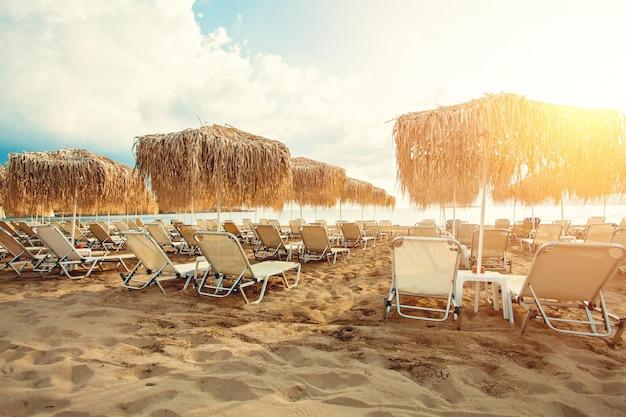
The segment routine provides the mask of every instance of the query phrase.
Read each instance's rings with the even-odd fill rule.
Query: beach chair
[[[0,228],[0,245],[6,249],[7,253],[6,259],[2,260],[3,264],[0,265],[0,270],[10,267],[19,276],[26,266],[31,265],[33,270],[41,274],[50,270],[55,267],[55,264],[50,265],[46,265],[44,261],[46,260],[47,256],[43,246],[35,247],[26,247],[18,240],[3,228]]]
[[[358,247],[362,245],[365,250],[367,247],[367,242],[370,241],[372,242],[372,246],[376,246],[376,238],[371,236],[366,236],[363,234],[361,229],[356,222],[347,222],[343,223],[340,223],[340,226],[343,238],[344,247]]]
[[[472,244],[472,240],[474,232],[479,229],[480,226],[478,224],[462,223],[457,226],[456,233],[456,239],[459,243],[467,248],[470,248]]]
[[[527,245],[529,252],[533,252],[545,243],[552,242],[558,242],[563,234],[563,228],[562,224],[556,224],[540,224],[535,231],[533,237],[523,238],[519,239],[520,246],[522,250]]]
[[[510,241],[516,240],[520,245],[520,250],[522,247],[519,239],[528,238],[531,232],[533,229],[533,223],[529,221],[519,221],[515,222],[511,230],[509,238]]]
[[[393,237],[395,234],[391,220],[380,220],[379,224],[381,232],[382,233],[383,233],[385,237]]]
[[[561,240],[565,240],[570,234],[571,221],[569,220],[556,220],[551,223],[553,224],[560,224],[562,227],[562,233],[560,239]]]
[[[287,236],[282,236],[274,224],[253,224],[252,229],[259,242],[257,246],[253,251],[254,257],[257,259],[277,258],[279,261],[283,255],[287,261],[291,260],[294,250],[296,254],[302,245],[302,242],[293,242],[289,243],[285,242]]]
[[[437,227],[429,226],[412,226],[407,231],[407,236],[430,237],[441,237],[441,231]]]
[[[541,318],[551,330],[569,334],[607,337],[611,335],[611,319],[617,323],[617,331],[610,343],[615,343],[620,339],[624,329],[625,319],[610,314],[607,309],[602,291],[608,280],[612,278],[626,257],[626,249],[620,245],[609,243],[589,243],[583,244],[567,242],[551,242],[540,247],[535,254],[527,275],[507,275],[507,286],[512,301],[509,305],[511,322],[513,322],[512,304],[516,303],[525,309],[527,313],[519,332],[524,333],[531,318]],[[575,316],[576,310],[581,314]]]
[[[129,231],[131,230],[127,223],[124,221],[114,221],[113,224],[116,229],[117,229],[118,233]]]
[[[222,223],[223,230],[233,235],[242,243],[248,244],[252,238],[252,233],[242,233],[236,224],[231,220],[227,220]],[[268,224],[270,223],[265,223]]]
[[[481,264],[486,270],[499,271],[510,273],[512,268],[511,261],[507,256],[508,241],[509,233],[507,229],[484,229]],[[479,244],[479,230],[473,232],[471,247],[469,257],[469,267],[477,265]]]
[[[128,247],[134,254],[139,261],[132,271],[127,274],[121,273],[123,287],[130,289],[142,289],[154,284],[158,286],[161,292],[165,293],[165,289],[160,283],[169,280],[184,280],[183,290],[187,288],[189,284],[199,271],[203,271],[208,270],[210,266],[204,258],[198,257],[195,262],[191,262],[180,264],[174,264],[165,252],[160,244],[147,232],[135,231],[127,231],[122,233]],[[146,269],[145,274],[138,272],[142,267]]]
[[[587,228],[585,232],[584,241],[585,243],[592,242],[610,242],[617,227],[614,223],[602,223],[600,224],[590,224]]]
[[[592,216],[587,219],[586,225],[571,226],[570,230],[576,238],[580,240],[584,240],[589,226],[596,224],[602,224],[606,221],[604,216]]]
[[[391,246],[391,266],[392,280],[389,292],[385,300],[384,318],[387,318],[393,307],[401,317],[431,321],[445,321],[452,311],[459,319],[457,325],[460,329],[459,310],[454,299],[455,280],[460,263],[461,245],[456,240],[449,238],[440,238],[401,236],[393,240]]]
[[[148,232],[157,243],[166,251],[172,249],[174,253],[178,253],[181,251],[185,244],[184,242],[172,240],[171,234],[166,230],[162,223],[157,222],[153,223],[149,223],[145,225]]]
[[[349,259],[350,253],[350,249],[345,247],[337,248],[331,246],[331,239],[328,235],[326,229],[321,225],[305,225],[299,227],[299,232],[302,239],[303,246],[303,252],[304,262],[308,262],[314,260],[326,259],[330,265],[332,257],[332,264],[336,263],[337,256],[340,252],[345,259]]]
[[[227,232],[209,232],[199,231],[195,235],[201,253],[211,265],[211,270],[206,272],[199,282],[196,280],[198,294],[214,297],[225,297],[238,290],[244,298],[245,303],[256,304],[261,302],[264,296],[270,276],[280,276],[287,288],[292,288],[298,284],[300,274],[301,264],[296,262],[270,260],[252,264],[248,260],[237,237]],[[248,287],[260,285],[260,291],[258,296],[254,301],[249,300],[246,291]],[[289,270],[295,272],[295,278],[291,284],[285,275]]]
[[[508,219],[502,218],[504,219],[497,219],[496,218],[494,227],[497,229],[506,229],[508,232],[508,230],[510,227],[510,220]]]
[[[34,230],[30,225],[23,221],[20,221],[16,223],[18,229],[21,233],[23,237],[23,242],[27,242],[29,245],[33,246],[42,245]]]
[[[27,241],[27,238],[25,234],[19,230],[19,229],[8,222],[1,220],[0,221],[0,228],[2,228],[15,238],[21,242],[23,242]]]
[[[290,236],[293,238],[300,238],[299,231],[300,226],[307,224],[301,219],[293,219],[289,221],[290,229]]]
[[[375,220],[367,220],[363,222],[363,226],[362,231],[364,235],[365,236],[374,238],[374,240],[380,238],[382,239],[379,225],[377,221]]]
[[[106,254],[106,252],[94,252],[88,248],[80,250],[75,248],[66,237],[57,228],[52,225],[46,225],[38,225],[36,233],[38,238],[49,251],[47,261],[51,261],[53,255],[55,266],[59,267],[64,275],[72,279],[77,279],[89,276],[96,266],[102,269],[102,263],[115,263],[117,266],[122,265],[127,272],[129,270],[124,260],[136,258],[131,254]],[[76,273],[79,269],[85,273],[76,275]]]
[[[89,223],[88,226],[92,234],[104,251],[108,252],[111,250],[119,251],[124,245],[124,239],[117,235],[109,235],[102,226],[101,224],[97,223]]]
[[[182,223],[176,225],[176,227],[183,240],[185,244],[179,253],[185,253],[190,255],[194,255],[198,250],[196,241],[194,235],[197,230],[193,225],[187,225]]]

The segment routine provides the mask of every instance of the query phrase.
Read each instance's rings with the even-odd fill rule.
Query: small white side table
[[[508,298],[508,290],[506,282],[506,275],[504,275],[494,271],[486,271],[483,273],[474,273],[470,270],[459,270],[456,278],[455,295],[455,300],[458,306],[462,306],[462,293],[465,282],[471,281],[476,282],[475,302],[474,311],[477,312],[479,300],[480,290],[479,286],[480,282],[490,282],[494,284],[493,287],[494,294],[493,299],[493,305],[495,310],[499,310],[498,289],[501,289],[502,299],[502,307],[504,320],[509,319]]]

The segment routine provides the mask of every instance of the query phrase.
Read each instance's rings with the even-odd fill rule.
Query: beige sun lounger
[[[302,245],[302,242],[286,242],[286,236],[283,236],[274,224],[253,224],[252,229],[259,242],[253,252],[255,258],[264,260],[268,258],[277,258],[279,261],[283,255],[287,261],[290,261],[294,252],[298,252]]]
[[[185,243],[181,241],[176,241],[172,240],[171,234],[165,228],[161,221],[156,223],[150,223],[146,224],[147,231],[158,244],[166,251],[169,249],[173,249],[175,253],[179,253],[184,247]]]
[[[392,241],[391,252],[391,270],[392,280],[390,289],[385,301],[385,308],[384,317],[387,317],[393,307],[401,317],[431,321],[445,321],[452,311],[456,317],[460,313],[454,298],[455,281],[460,262],[461,246],[456,240],[449,238],[440,238],[399,236]],[[435,305],[445,303],[443,307]],[[460,329],[460,319],[457,324]]]
[[[107,252],[111,250],[119,251],[124,245],[124,239],[117,235],[111,235],[105,230],[101,224],[97,223],[89,223],[88,226],[92,234],[98,242],[100,246]]]
[[[343,237],[344,247],[357,247],[362,245],[364,250],[367,248],[367,242],[370,241],[372,242],[372,246],[376,246],[376,238],[371,236],[365,236],[359,226],[356,222],[345,222],[339,224],[341,231]]]
[[[137,258],[139,262],[132,271],[127,274],[120,274],[123,280],[122,284],[125,288],[132,289],[143,289],[155,283],[163,293],[166,291],[160,283],[167,280],[184,280],[183,289],[186,289],[194,276],[200,271],[208,270],[209,265],[204,258],[198,257],[195,262],[191,262],[182,264],[174,264],[161,247],[152,237],[149,233],[136,231],[128,231],[122,233],[127,245]],[[146,271],[144,275],[139,272],[142,266]]]
[[[345,259],[349,259],[351,249],[344,247],[339,248],[331,246],[331,239],[328,235],[326,229],[321,225],[304,225],[299,227],[299,232],[302,238],[303,246],[304,244],[303,251],[304,262],[308,262],[314,260],[320,260],[326,258],[329,264],[331,263],[331,258],[333,259],[332,264],[336,263],[337,256],[340,252]]]
[[[127,272],[128,269],[124,259],[136,259],[133,254],[120,254],[110,255],[103,252],[92,252],[91,249],[76,249],[65,236],[57,228],[52,225],[38,225],[36,234],[39,239],[55,258],[54,262],[62,271],[68,277],[74,279],[82,278],[90,275],[95,266],[102,267],[103,262],[114,263],[118,266],[122,265]],[[80,269],[85,273],[76,275],[76,273]]]
[[[199,231],[195,235],[200,251],[204,255],[211,265],[211,270],[204,274],[199,283],[196,279],[198,294],[214,297],[225,297],[236,291],[240,292],[246,303],[256,304],[262,301],[269,282],[269,278],[273,276],[280,276],[287,288],[292,288],[298,284],[300,274],[301,264],[296,262],[280,261],[269,260],[251,264],[245,254],[237,237],[227,232],[211,232]],[[253,301],[249,301],[247,291],[253,286],[260,286],[258,297]],[[288,282],[286,274],[289,270],[295,272],[295,277],[292,283]]]
[[[0,270],[9,267],[20,275],[26,266],[31,265],[34,271],[41,273],[49,271],[55,266],[54,264],[46,266],[47,253],[43,246],[35,247],[26,247],[6,230],[0,227],[0,246],[4,247],[7,251],[8,260],[3,260],[4,265],[0,265]]]
[[[509,317],[513,323],[512,303],[516,303],[528,311],[519,331],[524,333],[531,318],[541,318],[551,330],[570,334],[607,337],[611,335],[611,320],[616,321],[618,329],[611,343],[615,343],[620,338],[624,328],[625,319],[613,315],[608,312],[602,292],[605,285],[614,275],[626,257],[626,249],[620,245],[609,243],[587,243],[551,242],[540,247],[535,254],[528,275],[507,275],[507,286],[511,299]],[[580,312],[580,317],[573,314]]]
[[[518,239],[522,250],[524,246],[528,247],[529,252],[533,252],[545,243],[552,242],[558,242],[563,234],[563,224],[540,224],[536,229],[533,237],[524,238]]]

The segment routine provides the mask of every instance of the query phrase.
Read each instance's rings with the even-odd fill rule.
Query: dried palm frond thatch
[[[314,207],[334,207],[343,190],[346,180],[346,173],[344,168],[339,167],[323,162],[317,161],[302,157],[293,157],[291,161],[293,180],[293,200],[301,205],[308,205]]]
[[[362,206],[368,205],[373,200],[374,186],[370,183],[360,180],[348,177],[345,183],[344,189],[342,193],[341,202],[354,204]]]
[[[292,179],[289,150],[285,145],[277,141],[248,133],[229,126],[212,125],[168,134],[153,134],[136,137],[134,147],[137,167],[147,180],[156,196],[162,211],[174,211],[221,206],[230,207],[261,207],[282,209],[286,198],[291,195]]]
[[[125,205],[125,198],[137,190],[128,188],[124,166],[108,158],[85,150],[69,148],[57,151],[13,153],[9,155],[7,162],[6,199],[6,205],[15,215],[32,215],[41,207],[52,208],[56,211],[70,212],[77,207],[83,212],[93,212],[100,207]]]
[[[468,202],[476,198],[481,187],[504,189],[521,178],[530,175],[548,179],[556,172],[564,180],[563,189],[583,199],[613,192],[624,154],[625,126],[624,115],[616,110],[589,109],[532,101],[516,94],[496,94],[456,105],[402,115],[396,121],[393,132],[396,147],[397,175],[401,191],[420,207],[463,201]]]

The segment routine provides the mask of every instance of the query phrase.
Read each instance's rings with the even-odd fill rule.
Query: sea
[[[319,209],[291,206],[280,211],[265,209],[245,211],[234,211],[145,215],[130,214],[126,215],[118,215],[78,216],[81,221],[96,220],[104,220],[111,224],[113,221],[139,218],[145,223],[160,219],[169,222],[175,219],[187,224],[196,224],[198,219],[217,219],[221,222],[229,220],[242,225],[244,217],[256,223],[262,219],[277,219],[281,224],[288,225],[291,219],[301,218],[310,223],[322,218],[330,225],[339,220],[348,221],[371,220],[390,220],[394,225],[411,226],[425,219],[433,219],[439,225],[444,225],[447,220],[454,219],[480,224],[481,220],[481,206],[461,208],[446,207],[422,209],[406,207],[392,209],[369,206],[363,207],[337,207],[329,209]],[[570,220],[572,225],[584,225],[590,216],[604,216],[607,222],[619,224],[626,215],[626,204],[573,204],[569,205],[514,206],[506,205],[486,205],[484,212],[484,225],[494,224],[496,219],[509,219],[512,223],[528,217],[539,217],[542,223],[549,223],[555,220]],[[42,221],[41,219],[31,217],[16,219],[32,222]],[[43,221],[67,219],[69,217],[57,216],[52,218],[45,217]]]

